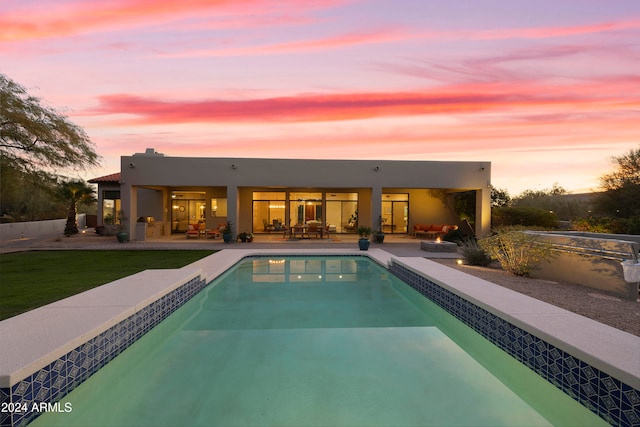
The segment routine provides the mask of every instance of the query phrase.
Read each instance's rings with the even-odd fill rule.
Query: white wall
[[[489,210],[490,201],[491,167],[489,162],[398,161],[382,160],[265,159],[170,157],[161,155],[149,150],[151,154],[144,153],[121,157],[121,193],[123,208],[129,213],[130,229],[134,229],[138,211],[136,190],[142,188],[175,187],[186,188],[227,188],[228,218],[234,222],[235,227],[250,229],[252,221],[250,212],[238,212],[238,200],[246,207],[252,205],[244,199],[242,189],[259,186],[266,188],[327,188],[336,189],[357,188],[361,195],[359,213],[363,223],[373,223],[380,213],[379,203],[372,203],[372,197],[380,194],[383,189],[405,188],[410,189],[447,189],[453,191],[479,190],[479,208]],[[481,236],[490,233],[490,211],[478,216],[476,233]]]
[[[64,219],[42,221],[20,222],[0,224],[0,240],[13,240],[23,238],[28,238],[43,237],[55,235],[64,235],[64,231],[66,222],[66,218]],[[81,229],[86,226],[86,214],[80,214],[77,216],[78,228]]]

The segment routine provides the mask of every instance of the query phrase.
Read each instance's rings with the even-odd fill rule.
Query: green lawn
[[[4,254],[0,256],[0,320],[5,319],[126,276],[148,269],[169,269],[182,267],[215,252],[210,250],[168,250],[142,251],[115,250],[117,251],[38,251]]]

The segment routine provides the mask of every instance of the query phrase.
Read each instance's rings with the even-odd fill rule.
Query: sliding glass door
[[[409,205],[408,194],[383,194],[382,199],[382,219],[383,231],[386,233],[407,233],[408,225],[408,219]]]
[[[339,233],[350,232],[355,232],[358,220],[358,193],[326,193],[326,223],[330,231]]]
[[[285,223],[286,192],[253,192],[253,232],[260,232],[280,231]]]

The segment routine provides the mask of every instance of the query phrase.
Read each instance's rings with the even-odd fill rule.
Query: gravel
[[[640,301],[635,301],[624,300],[607,294],[601,291],[573,283],[515,276],[501,269],[499,265],[485,267],[458,265],[454,259],[431,259],[434,261],[537,299],[589,318],[640,337]]]

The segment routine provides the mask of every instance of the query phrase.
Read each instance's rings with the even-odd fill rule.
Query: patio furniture
[[[413,228],[413,237],[419,237],[426,236],[427,238],[434,239],[438,237],[444,237],[450,230],[454,230],[458,229],[458,225],[431,225],[415,224]]]
[[[217,229],[207,229],[205,234],[206,236],[206,238],[210,238],[215,239],[219,238],[221,235],[220,231]]]
[[[198,228],[197,228],[193,225],[189,224],[188,227],[186,234],[187,239],[192,237],[199,238],[200,234],[200,232]]]
[[[307,231],[308,229],[309,228],[303,225],[296,225],[291,228],[290,237],[291,238],[296,238],[297,235],[299,235],[301,239],[308,235]]]
[[[267,219],[262,219],[263,223],[264,229],[265,232],[269,232],[273,230],[274,228],[274,226],[270,224],[269,223]]]
[[[310,237],[311,234],[315,235],[316,238],[321,237],[319,238],[323,238],[323,229],[321,226],[315,225],[309,225],[307,231],[307,235]]]

